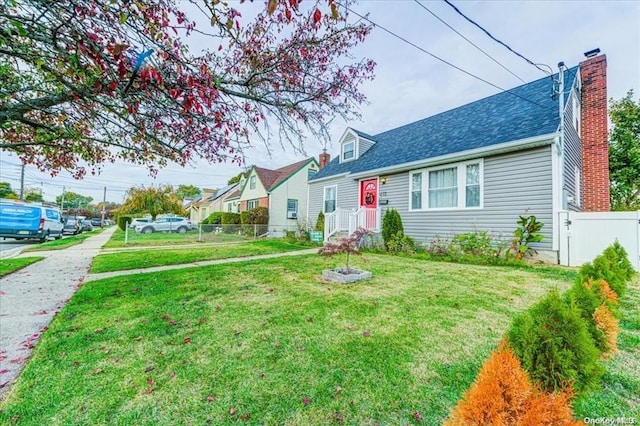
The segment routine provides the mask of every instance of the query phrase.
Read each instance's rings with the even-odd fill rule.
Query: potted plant
[[[351,254],[361,254],[359,249],[362,241],[365,235],[370,235],[370,232],[362,228],[358,228],[351,236],[342,239],[337,243],[327,243],[319,249],[318,254],[328,257],[343,253],[346,254],[346,260],[345,267],[324,270],[322,274],[323,278],[333,282],[342,283],[351,283],[359,280],[370,279],[373,275],[368,271],[364,271],[350,267],[349,260]]]

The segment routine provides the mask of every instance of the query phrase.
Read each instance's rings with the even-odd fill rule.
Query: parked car
[[[102,219],[100,218],[93,218],[90,220],[90,224],[94,227],[101,227],[102,225]]]
[[[152,222],[152,219],[149,217],[145,218],[134,218],[130,224],[129,223],[129,228],[134,228],[139,225],[143,225]]]
[[[88,231],[92,231],[93,229],[93,227],[89,220],[83,220],[79,222],[82,227],[82,230],[83,232]]]
[[[67,218],[65,223],[64,226],[62,233],[66,235],[76,235],[82,232],[82,226],[80,221],[76,219],[71,218]]]
[[[155,232],[177,232],[182,234],[192,229],[192,225],[189,219],[179,217],[161,217],[148,223],[139,224],[135,226],[135,232],[140,233],[149,234]]]
[[[13,238],[17,240],[28,239],[37,239],[43,242],[52,237],[56,239],[61,239],[63,232],[63,225],[61,212],[58,208],[44,205],[13,200],[7,200],[3,199],[0,203],[0,237],[9,238]]]

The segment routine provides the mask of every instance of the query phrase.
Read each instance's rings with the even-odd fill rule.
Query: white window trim
[[[329,214],[334,212],[327,212],[325,211],[326,203],[326,198],[327,188],[331,188],[331,187],[335,188],[335,208],[334,213],[338,208],[338,196],[337,185],[329,185],[323,187],[323,201],[322,208],[323,214]]]
[[[357,135],[354,139],[347,141],[343,142],[341,146],[341,154],[340,156],[341,162],[348,162],[357,159],[358,155],[358,140]],[[347,159],[344,158],[345,148],[346,145],[353,143],[353,155],[351,158]]]
[[[257,185],[257,179],[256,175],[252,175],[249,179],[249,189],[252,190],[256,189]]]
[[[409,171],[408,188],[408,211],[412,212],[429,211],[456,211],[479,210],[484,208],[484,158],[475,160],[448,164],[429,168],[415,170]],[[429,208],[429,201],[428,192],[429,186],[429,172],[453,168],[457,168],[458,207]],[[466,207],[466,165],[479,164],[480,206]],[[412,198],[412,175],[418,173],[422,173],[422,186],[421,190],[422,204],[422,208],[418,209],[413,209],[411,204]]]

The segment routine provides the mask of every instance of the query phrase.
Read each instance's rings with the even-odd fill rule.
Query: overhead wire
[[[442,0],[447,4],[458,14],[485,33],[486,35],[499,44],[503,46],[511,52],[547,75],[554,74],[540,67],[539,65],[544,65],[550,68],[548,65],[535,63],[523,55],[516,51],[508,45],[500,40],[494,36],[486,29],[463,13],[461,10],[448,0]]]
[[[453,27],[439,16],[418,0],[414,0],[417,4],[450,29],[478,50],[513,76],[522,82],[526,84],[526,81],[512,71],[476,44]]]
[[[360,14],[351,9],[347,5],[336,2],[336,3],[344,8],[351,13],[366,21],[396,38],[437,60],[465,74],[493,87],[503,92],[514,96],[545,109],[554,109],[527,98],[512,91],[501,87],[460,67],[430,52],[418,45],[390,30],[378,24],[367,17]]]

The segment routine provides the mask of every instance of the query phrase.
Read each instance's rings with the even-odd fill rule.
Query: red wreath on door
[[[375,204],[375,195],[371,192],[367,192],[365,196],[365,204],[367,205],[371,205]]]

